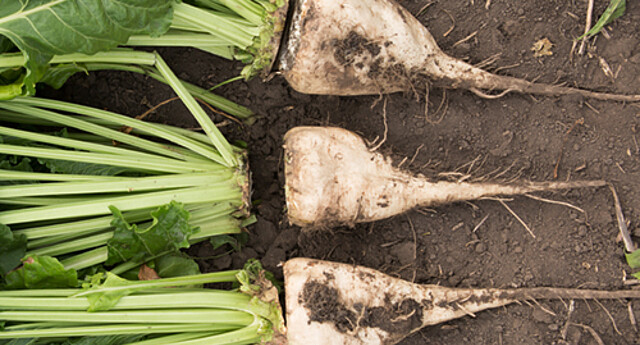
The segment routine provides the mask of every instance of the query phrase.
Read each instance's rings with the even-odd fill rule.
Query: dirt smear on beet
[[[386,302],[384,306],[369,307],[358,303],[350,306],[345,304],[338,290],[323,282],[315,281],[308,281],[305,285],[299,300],[300,304],[304,306],[309,314],[310,322],[328,323],[332,324],[342,333],[355,333],[361,328],[378,328],[390,334],[404,335],[409,333],[422,325],[423,310],[421,304],[413,299],[405,299],[399,302],[393,303],[389,298],[385,298]]]

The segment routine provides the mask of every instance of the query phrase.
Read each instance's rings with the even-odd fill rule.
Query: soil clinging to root
[[[394,304],[387,297],[385,306],[369,307],[357,303],[352,306],[345,305],[338,290],[319,281],[310,281],[305,284],[300,300],[310,314],[310,322],[331,323],[341,332],[346,333],[356,332],[361,328],[379,328],[391,334],[408,334],[413,330],[420,327],[422,323],[423,310],[420,303],[413,299],[406,299]]]

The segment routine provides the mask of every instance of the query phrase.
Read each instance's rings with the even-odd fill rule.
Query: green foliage
[[[626,260],[628,264],[632,269],[636,269],[640,268],[640,249],[638,249],[631,253],[625,253]],[[632,274],[635,278],[640,279],[640,272],[637,272]]]
[[[189,275],[201,274],[198,264],[192,259],[173,254],[169,254],[161,257],[155,260],[155,268],[156,272],[160,277],[165,278],[175,277]]]
[[[156,271],[159,277],[164,278],[176,277],[180,276],[201,274],[198,264],[194,260],[182,255],[179,253],[172,253],[170,254],[164,255],[145,264]],[[128,280],[138,280],[138,276],[141,266],[138,266],[118,275]],[[202,287],[199,285],[193,285],[193,287]]]
[[[4,277],[10,271],[18,266],[26,253],[27,242],[27,238],[25,234],[14,235],[8,226],[0,224],[0,277]]]
[[[592,36],[600,32],[604,26],[608,25],[614,20],[622,16],[626,10],[626,0],[611,0],[609,5],[605,11],[593,27],[586,33],[577,39],[581,39],[586,36]]]
[[[106,275],[100,273],[93,276],[90,283],[83,284],[83,288],[90,290],[95,289],[101,289],[100,293],[90,293],[86,296],[90,305],[87,311],[103,311],[108,310],[117,304],[121,298],[130,294],[135,291],[132,289],[108,289],[114,287],[121,287],[129,285],[133,283],[107,271]],[[102,279],[106,276],[106,278],[102,283]]]
[[[32,166],[33,161],[29,158],[24,157],[20,157],[13,155],[8,155],[0,154],[0,169],[18,171],[31,172],[34,170]],[[6,143],[9,138],[0,136],[0,144]],[[0,185],[9,184],[6,182],[0,181]]]
[[[631,253],[625,253],[625,255],[627,262],[631,268],[635,269],[640,268],[640,249],[638,249]]]
[[[188,222],[190,215],[179,202],[172,201],[171,203],[160,207],[151,213],[153,219],[151,225],[141,230],[136,224],[129,224],[118,209],[111,205],[110,209],[115,217],[111,223],[114,228],[114,235],[108,242],[108,258],[105,265],[112,265],[127,260],[142,261],[145,256],[155,256],[168,251],[177,251],[181,248],[189,248],[188,238],[200,229],[191,226]]]
[[[0,53],[3,53],[12,51],[15,47],[11,41],[6,37],[2,36],[0,36]]]
[[[23,259],[23,266],[17,270],[13,271],[6,276],[7,289],[38,289],[61,288],[78,287],[77,271],[73,269],[66,270],[62,264],[55,258],[48,256],[40,256],[32,255]]]
[[[108,50],[126,42],[132,34],[148,34],[156,37],[167,31],[172,19],[172,5],[175,0],[130,0],[108,1],[82,0],[25,0],[21,1],[3,1],[0,7],[0,32],[5,38],[0,43],[0,48],[8,49],[7,37],[25,56],[25,78],[12,84],[12,89],[0,90],[0,97],[10,97],[19,88],[22,95],[31,95],[35,94],[35,85],[45,73],[46,66],[53,56],[77,52],[87,54],[93,54],[99,51]]]
[[[56,89],[61,88],[64,83],[74,74],[80,72],[88,73],[87,69],[83,65],[75,64],[61,64],[53,65],[47,68],[40,81]]]

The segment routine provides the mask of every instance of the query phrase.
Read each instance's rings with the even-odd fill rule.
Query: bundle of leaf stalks
[[[238,48],[231,48],[219,38],[203,33],[207,26],[199,27],[197,18],[185,19],[183,12],[192,6],[171,0],[129,0],[113,3],[89,2],[79,7],[75,1],[56,1],[38,0],[25,3],[11,2],[0,8],[0,99],[10,99],[17,96],[35,95],[37,83],[43,83],[58,89],[75,73],[86,73],[98,70],[112,70],[142,73],[162,82],[168,83],[155,67],[156,57],[154,53],[133,50],[129,48],[116,48],[120,45],[141,46],[182,46],[195,47],[229,58],[235,57],[249,63],[252,59]],[[216,108],[249,123],[254,113],[248,109],[195,85],[183,82],[188,91],[194,96]],[[243,41],[234,40],[234,45],[242,45]],[[197,16],[199,12],[190,11],[188,15]],[[257,30],[251,29],[252,34],[259,34]],[[246,45],[247,50],[256,51]],[[233,55],[224,52],[235,51]]]
[[[146,122],[112,112],[64,102],[33,97],[20,97],[0,103],[0,273],[5,279],[7,288],[75,287],[75,271],[102,264],[113,268],[112,272],[121,273],[136,267],[144,262],[170,254],[216,235],[240,233],[242,228],[254,220],[249,214],[250,198],[248,169],[245,163],[246,151],[230,144],[161,58],[158,62],[159,73],[169,82],[206,133],[199,133],[171,126]],[[48,279],[43,273],[66,270],[71,278],[58,281]]]
[[[129,281],[110,273],[94,275],[81,289],[48,289],[0,291],[0,321],[3,325],[0,335],[0,344],[59,344],[63,345],[98,344],[120,345],[125,344],[152,345],[177,344],[251,344],[269,341],[285,331],[277,291],[257,261],[250,261],[243,270],[238,270],[143,281]],[[207,283],[230,283],[234,286],[229,289],[204,289],[198,286]]]

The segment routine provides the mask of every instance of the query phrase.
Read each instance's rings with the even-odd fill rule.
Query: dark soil
[[[571,204],[585,211],[517,196],[507,204],[531,228],[535,238],[498,201],[486,200],[414,211],[385,221],[309,234],[287,224],[283,198],[282,137],[287,130],[299,125],[335,125],[354,131],[371,140],[384,137],[383,102],[379,96],[353,97],[310,96],[294,92],[281,77],[266,81],[234,82],[218,89],[219,93],[262,114],[255,125],[243,128],[235,124],[223,127],[229,138],[248,141],[258,222],[249,228],[250,242],[241,252],[215,259],[208,243],[189,250],[199,258],[204,271],[239,267],[247,258],[256,257],[279,276],[283,275],[277,264],[291,257],[302,256],[364,265],[410,281],[456,287],[531,287],[546,286],[609,289],[629,288],[622,278],[632,272],[624,262],[623,245],[616,240],[618,232],[612,196],[608,189],[585,189],[540,196]],[[632,232],[638,229],[640,212],[640,150],[639,145],[640,105],[586,100],[575,97],[537,97],[510,94],[495,100],[481,99],[467,91],[431,89],[426,116],[424,94],[394,94],[386,97],[388,136],[381,149],[409,169],[431,176],[444,172],[505,179],[516,177],[538,181],[553,180],[557,164],[557,180],[604,179],[615,183]],[[601,34],[588,45],[584,55],[571,54],[573,39],[583,32],[587,1],[434,0],[430,2],[407,0],[400,2],[429,28],[445,52],[503,75],[617,93],[640,93],[640,3],[628,1],[626,14],[607,27],[608,36]],[[638,344],[640,337],[631,322],[627,301],[588,302],[575,300],[575,310],[570,314],[567,301],[540,301],[540,305],[513,305],[425,329],[400,344],[599,344]],[[43,93],[50,96],[136,115],[173,96],[169,89],[143,76],[121,73],[101,72],[73,77],[62,90]],[[162,55],[181,78],[208,88],[240,72],[241,66],[193,49],[160,49]],[[151,114],[149,120],[191,127],[196,125],[182,105],[174,102]],[[535,57],[530,47],[545,37],[553,43],[551,56]],[[594,15],[599,16],[608,2],[597,1]],[[640,315],[640,302],[630,302],[635,315]],[[600,339],[596,339],[586,326],[591,327]],[[604,74],[608,64],[613,75]]]

